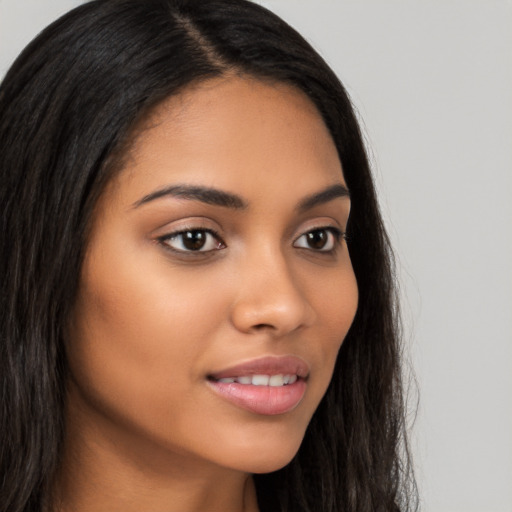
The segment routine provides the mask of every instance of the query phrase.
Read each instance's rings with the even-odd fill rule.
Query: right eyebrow
[[[304,212],[313,208],[316,206],[329,202],[337,198],[346,198],[350,199],[350,193],[347,187],[341,183],[336,183],[324,189],[305,198],[299,203],[298,208],[299,212]]]
[[[168,196],[198,201],[208,204],[239,210],[245,209],[249,206],[246,201],[238,195],[215,188],[209,187],[190,185],[175,185],[159,189],[143,197],[134,203],[132,207],[137,208],[142,205],[161,198]]]

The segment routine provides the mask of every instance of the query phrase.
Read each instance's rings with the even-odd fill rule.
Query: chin
[[[234,445],[230,442],[230,449],[226,450],[225,454],[232,460],[226,461],[228,465],[237,470],[248,473],[257,474],[268,473],[276,471],[289,464],[298,452],[304,436],[304,432],[292,432],[288,431],[273,432],[267,429],[263,429],[252,438],[241,439]],[[227,448],[228,444],[223,445]]]
[[[299,449],[285,453],[259,454],[250,460],[243,461],[239,460],[237,465],[236,463],[234,469],[241,472],[251,474],[263,474],[275,472],[289,464],[296,454],[298,450]]]
[[[292,461],[298,450],[298,447],[293,453],[289,453],[284,456],[277,457],[275,456],[264,459],[254,461],[249,472],[253,474],[262,474],[271,473],[277,471],[281,469],[287,465]]]

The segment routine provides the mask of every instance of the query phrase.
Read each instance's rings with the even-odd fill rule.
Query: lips
[[[306,378],[309,373],[309,367],[304,360],[294,356],[283,356],[281,357],[274,356],[255,359],[217,372],[210,375],[210,379],[219,380],[225,378],[237,377],[243,375],[276,375],[280,374],[287,375],[294,374],[302,378]]]
[[[309,366],[300,358],[293,356],[267,357],[254,360],[222,370],[208,376],[208,383],[213,390],[222,397],[236,406],[254,413],[264,415],[274,415],[286,413],[296,408],[304,396],[307,386],[306,381],[309,374]]]
[[[287,375],[280,374],[272,375],[256,374],[254,375],[247,375],[235,377],[229,377],[218,379],[218,382],[223,383],[233,383],[235,382],[240,384],[260,386],[269,386],[276,387],[293,384],[297,380],[298,376],[295,374],[285,374]]]

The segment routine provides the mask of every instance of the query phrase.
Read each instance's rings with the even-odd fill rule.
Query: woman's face
[[[109,185],[97,205],[77,299],[71,321],[68,351],[71,373],[69,389],[69,423],[77,425],[90,446],[100,445],[142,465],[167,464],[211,465],[249,473],[273,471],[289,462],[299,447],[308,424],[328,386],[339,349],[356,313],[357,287],[344,237],[350,206],[338,154],[325,125],[311,102],[301,93],[288,86],[239,77],[216,79],[200,84],[160,105],[135,143],[123,170]]]

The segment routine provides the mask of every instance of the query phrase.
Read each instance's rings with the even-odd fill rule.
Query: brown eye
[[[323,228],[310,231],[300,236],[294,243],[294,247],[304,248],[309,249],[314,251],[325,252],[333,251],[342,235],[340,231],[334,228]]]
[[[202,231],[190,231],[185,233],[181,234],[182,239],[182,243],[185,248],[192,251],[201,250],[204,246],[207,240],[207,234]]]
[[[319,231],[315,231],[305,234],[308,246],[313,249],[319,250],[323,250],[328,241],[329,234],[325,231],[317,230]]]
[[[171,234],[161,239],[162,243],[166,244],[172,249],[179,252],[206,252],[224,248],[224,244],[216,234],[209,230],[201,229],[194,229]]]

